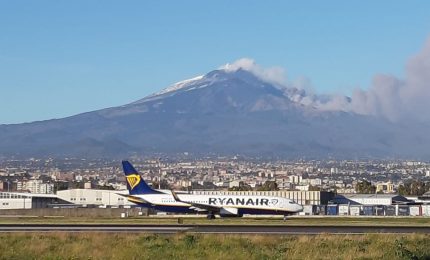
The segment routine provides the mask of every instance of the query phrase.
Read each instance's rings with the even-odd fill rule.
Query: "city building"
[[[48,183],[43,183],[43,181],[41,180],[30,180],[23,183],[24,184],[21,189],[27,191],[31,192],[29,193],[44,194],[53,194],[54,192],[54,184]]]
[[[394,191],[394,184],[390,183],[392,182],[389,182],[385,183],[377,183],[376,186],[376,190],[377,194],[378,192],[389,193],[393,193]]]

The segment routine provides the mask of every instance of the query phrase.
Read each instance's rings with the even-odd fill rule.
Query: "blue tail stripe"
[[[155,190],[150,187],[143,179],[129,161],[122,161],[123,170],[127,179],[127,186],[130,195],[147,194],[160,194],[161,192]]]

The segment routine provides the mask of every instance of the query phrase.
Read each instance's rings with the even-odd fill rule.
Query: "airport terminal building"
[[[385,206],[389,205],[406,204],[414,202],[409,200],[405,197],[397,194],[338,194],[333,198],[332,202],[336,204],[362,205],[383,205]]]
[[[130,202],[124,197],[117,194],[128,194],[127,190],[122,191],[108,190],[82,189],[71,189],[69,190],[62,190],[57,192],[57,194],[39,194],[31,193],[9,192],[0,192],[0,210],[5,209],[23,209],[46,208],[60,208],[64,207],[68,208],[73,207],[97,207],[104,208],[102,207],[117,208],[128,208],[136,206],[136,204]]]
[[[419,203],[397,194],[337,194],[326,208],[326,215],[338,215],[347,216],[345,215],[358,216],[362,215],[369,216],[430,216],[430,205]]]
[[[128,194],[128,190],[123,190],[119,191],[115,190],[108,190],[86,189],[71,189],[69,190],[62,190],[57,192],[57,196],[62,200],[66,201],[70,203],[80,205],[86,207],[99,207],[128,208],[136,206],[136,204],[128,201],[124,196],[118,194]]]
[[[67,202],[61,200],[57,195],[51,194],[38,194],[30,193],[8,192],[0,192],[0,210],[5,209],[23,209],[42,208],[46,208],[51,205],[55,205],[62,204]]]

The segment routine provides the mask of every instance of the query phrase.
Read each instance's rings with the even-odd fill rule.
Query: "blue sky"
[[[314,89],[319,93],[349,93],[356,87],[367,89],[374,74],[383,73],[403,77],[405,61],[420,50],[430,35],[430,1],[217,1],[56,1],[16,1],[0,0],[0,123],[17,123],[63,117],[103,108],[126,104],[166,87],[172,83],[211,71],[226,63],[245,57],[252,58],[263,67],[278,66],[285,68],[289,81],[304,75],[311,79]]]

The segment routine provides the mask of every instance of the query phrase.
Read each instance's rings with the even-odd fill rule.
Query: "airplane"
[[[122,164],[127,183],[129,194],[119,194],[125,197],[130,201],[142,207],[151,208],[159,211],[181,213],[206,213],[208,219],[214,219],[216,214],[222,217],[241,217],[245,214],[262,215],[283,215],[285,220],[288,215],[302,211],[304,207],[285,197],[265,196],[227,195],[200,195],[176,192],[172,190],[157,190],[150,187],[143,179],[130,162],[122,160]]]

